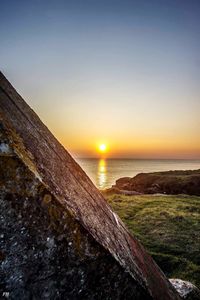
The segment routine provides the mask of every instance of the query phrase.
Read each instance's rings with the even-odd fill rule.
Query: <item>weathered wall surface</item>
[[[48,190],[22,162],[16,155],[1,155],[0,160],[2,171],[0,177],[1,196],[0,198],[1,216],[0,223],[1,233],[0,238],[1,254],[1,295],[5,294],[9,292],[9,298],[14,299],[53,299],[131,299],[134,294],[136,299],[141,299],[141,294],[144,299],[152,299],[141,288],[137,283],[133,284],[129,273],[124,272],[118,263],[81,227],[71,214],[62,207]]]
[[[178,295],[167,279],[141,245],[129,233],[120,219],[112,211],[100,193],[82,170],[42,123],[39,119],[12,87],[2,74],[0,73],[0,197],[1,206],[0,233],[1,253],[0,251],[1,268],[0,288],[2,293],[9,292],[12,299],[64,299],[127,299],[154,299],[161,300],[179,299]]]

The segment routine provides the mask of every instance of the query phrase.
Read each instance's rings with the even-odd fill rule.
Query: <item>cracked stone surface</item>
[[[113,211],[85,173],[58,141],[54,137],[2,74],[0,73],[0,216],[0,297],[7,299],[131,299],[179,300],[180,296],[175,289],[143,247],[128,231],[122,221]]]

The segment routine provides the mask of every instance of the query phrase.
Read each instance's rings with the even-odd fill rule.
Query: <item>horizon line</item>
[[[128,157],[94,157],[90,156],[84,157],[73,156],[72,154],[73,158],[78,159],[103,159],[116,160],[114,159],[118,160],[122,159],[123,160],[200,160],[200,156],[199,158],[144,158]]]

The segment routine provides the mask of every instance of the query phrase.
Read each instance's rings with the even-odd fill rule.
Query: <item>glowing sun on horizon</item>
[[[98,149],[100,149],[98,150],[102,153],[105,153],[107,149],[107,145],[105,144],[100,144]]]

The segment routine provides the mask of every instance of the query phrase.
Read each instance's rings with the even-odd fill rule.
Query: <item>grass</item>
[[[196,196],[176,195],[172,196],[168,195],[139,195],[139,196],[107,195],[105,192],[105,196],[115,212],[119,215],[129,229],[138,240],[140,240],[164,272],[168,278],[178,278],[190,281],[200,287],[200,197]]]

